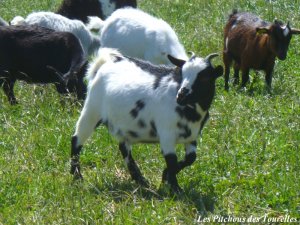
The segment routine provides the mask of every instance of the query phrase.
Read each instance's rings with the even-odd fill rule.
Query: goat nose
[[[179,92],[178,93],[178,97],[185,97],[188,93],[188,89],[186,88],[181,88]]]

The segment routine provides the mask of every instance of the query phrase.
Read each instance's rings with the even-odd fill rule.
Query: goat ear
[[[223,67],[221,65],[217,66],[214,70],[214,78],[217,79],[217,78],[222,76],[223,74]]]
[[[300,34],[300,30],[298,29],[291,29],[291,34]]]
[[[263,34],[269,34],[270,33],[270,29],[266,27],[257,27],[256,29],[256,33],[260,35]]]
[[[170,55],[167,55],[167,56],[171,63],[178,67],[182,68],[183,66],[186,62],[186,61],[179,59],[176,58]]]

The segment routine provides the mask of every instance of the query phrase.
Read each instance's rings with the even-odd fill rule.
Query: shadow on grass
[[[92,194],[99,195],[104,195],[117,203],[125,202],[131,199],[136,199],[136,198],[148,201],[156,200],[159,201],[169,200],[181,202],[188,205],[189,207],[196,208],[199,214],[205,215],[209,212],[214,212],[215,199],[216,197],[213,191],[212,192],[203,194],[194,188],[198,185],[191,183],[187,186],[184,186],[183,192],[179,194],[171,193],[169,186],[165,184],[161,184],[158,188],[153,186],[148,188],[140,186],[134,182],[129,180],[120,180],[114,179],[112,182],[100,185],[99,183],[89,183],[89,187],[88,189]]]

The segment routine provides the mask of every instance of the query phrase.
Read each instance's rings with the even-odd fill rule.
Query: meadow
[[[81,155],[82,170],[85,181],[74,183],[69,171],[70,142],[82,105],[74,100],[72,96],[62,97],[57,93],[54,86],[35,86],[20,82],[14,88],[19,104],[15,106],[10,106],[4,93],[0,89],[0,224],[10,225],[18,224],[199,224],[206,219],[208,225],[217,222],[236,221],[231,224],[243,224],[256,219],[261,224],[270,224],[277,221],[288,222],[288,218],[300,222],[300,156],[299,152],[300,138],[300,36],[293,36],[286,61],[276,61],[273,82],[273,89],[270,95],[266,90],[264,84],[264,74],[251,72],[251,82],[244,91],[231,85],[229,93],[224,90],[224,78],[217,80],[217,91],[214,102],[210,111],[211,117],[199,141],[196,163],[179,173],[178,180],[185,193],[175,196],[170,194],[167,188],[161,185],[161,175],[166,163],[157,144],[134,145],[133,155],[145,176],[151,183],[151,188],[141,188],[131,180],[118,148],[118,144],[109,134],[105,127],[100,126],[86,144]],[[300,29],[300,0],[256,0],[252,1],[232,0],[223,1],[219,0],[138,0],[138,4],[141,9],[165,20],[174,28],[187,51],[194,51],[197,55],[205,56],[213,52],[222,53],[223,43],[223,27],[233,8],[258,14],[265,19],[271,21],[277,18],[285,22],[290,21],[291,26]],[[0,16],[9,21],[16,15],[24,16],[33,11],[55,11],[61,0],[0,0]],[[184,156],[183,146],[178,146],[177,150],[180,157]],[[215,65],[222,64],[222,56],[214,60]]]

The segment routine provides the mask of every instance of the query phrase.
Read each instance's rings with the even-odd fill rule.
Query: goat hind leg
[[[228,54],[224,49],[223,56],[223,61],[225,69],[224,77],[225,79],[225,90],[228,91],[229,89],[229,84],[228,84],[229,82],[230,68],[232,61],[232,60],[228,55]]]
[[[7,79],[3,81],[3,89],[11,105],[14,105],[18,103],[15,97],[13,89],[15,81],[16,80],[7,80]]]
[[[75,134],[73,136],[71,140],[71,168],[70,173],[74,175],[74,179],[81,179],[82,177],[80,170],[80,164],[79,160],[80,156],[80,152],[84,143],[90,136],[101,120],[99,114],[100,116],[100,114],[91,109],[86,106],[89,104],[85,104],[78,121],[77,121]]]
[[[139,184],[142,186],[149,187],[149,183],[148,182],[143,176],[140,171],[140,170],[137,165],[132,156],[131,152],[131,148],[127,143],[123,142],[122,142],[120,143],[119,144],[119,149],[126,163],[130,174],[133,180],[134,180]]]

